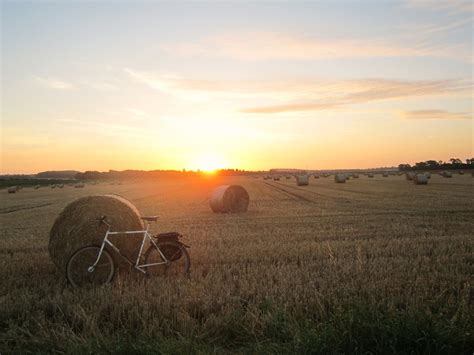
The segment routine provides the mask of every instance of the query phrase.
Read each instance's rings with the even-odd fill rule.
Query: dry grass
[[[310,186],[298,187],[290,180],[274,181],[246,178],[224,178],[188,181],[129,182],[119,186],[104,184],[78,189],[24,189],[21,194],[3,194],[0,204],[0,352],[102,352],[141,353],[152,352],[175,353],[215,352],[302,353],[357,352],[470,353],[473,347],[473,309],[472,298],[474,207],[473,178],[469,175],[447,179],[434,175],[427,186],[417,186],[398,176],[368,178],[364,176],[340,185],[329,179],[310,180]],[[57,272],[47,253],[49,231],[58,213],[71,201],[82,195],[117,193],[129,198],[145,215],[156,213],[162,217],[154,228],[158,232],[177,230],[183,233],[191,246],[192,274],[190,279],[119,280],[113,285],[91,290],[72,290],[64,284],[64,277]],[[252,197],[246,214],[213,214],[206,199],[213,188],[222,184],[242,184]]]

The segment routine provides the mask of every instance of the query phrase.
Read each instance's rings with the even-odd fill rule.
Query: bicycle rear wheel
[[[104,249],[98,262],[92,271],[89,269],[96,261],[100,251],[100,247],[96,246],[87,246],[76,251],[70,258],[67,264],[66,273],[67,278],[73,287],[94,286],[102,285],[111,281],[114,275],[115,267],[112,258],[108,252]]]
[[[152,276],[166,276],[171,277],[184,276],[189,274],[190,266],[190,257],[185,247],[179,243],[171,241],[165,241],[157,244],[160,250],[165,256],[169,262],[167,264],[155,265],[146,267],[147,275]],[[145,254],[145,263],[147,264],[160,263],[165,262],[158,250],[154,245],[151,245]]]

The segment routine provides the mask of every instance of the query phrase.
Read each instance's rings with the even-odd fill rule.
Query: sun
[[[226,164],[225,159],[221,156],[215,153],[206,153],[200,155],[195,158],[193,164],[192,164],[194,168],[207,173],[212,173],[219,169],[225,168]]]

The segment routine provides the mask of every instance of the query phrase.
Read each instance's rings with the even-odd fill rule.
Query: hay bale
[[[335,174],[335,182],[338,183],[345,183],[347,178],[345,174]]]
[[[56,185],[54,184],[50,186],[51,189],[55,189],[56,187]]]
[[[429,172],[425,172],[424,175],[429,179],[431,179],[431,173]]]
[[[443,177],[448,178],[452,178],[452,173],[449,171],[444,171],[442,175]]]
[[[291,176],[287,175],[289,176],[286,176],[286,179],[291,179]]]
[[[464,175],[464,170],[463,172],[462,170],[457,173],[460,175]]]
[[[35,187],[34,185],[34,189],[38,189],[42,186],[40,185],[36,185]]]
[[[273,179],[275,181],[280,181],[280,177],[278,176],[274,176]]]
[[[419,185],[424,185],[428,184],[428,177],[424,174],[416,174],[413,179],[414,184]]]
[[[140,218],[140,214],[136,207],[128,200],[118,195],[97,195],[80,198],[67,205],[54,222],[50,234],[48,249],[50,257],[59,270],[64,271],[68,260],[77,249],[91,244],[100,245],[108,227],[96,220],[105,214],[112,225],[112,231],[143,230],[144,226]],[[143,236],[138,235],[118,235],[109,237],[123,254],[132,260],[136,258]],[[112,256],[120,268],[130,269],[130,265],[111,251]]]
[[[19,190],[18,186],[12,186],[8,188],[7,192],[10,193],[15,193],[19,191]]]
[[[63,184],[61,184],[57,185],[57,187],[61,189],[65,186]]]
[[[382,175],[382,177],[389,177],[389,174],[385,172],[383,172]]]
[[[308,186],[309,184],[309,175],[305,174],[306,175],[296,175],[296,180],[297,186]]]
[[[406,175],[406,180],[410,181],[414,181],[413,180],[415,176],[415,173],[411,172],[407,172]]]
[[[372,173],[370,173],[366,175],[368,176],[366,177],[370,178],[374,178],[374,174]]]
[[[249,195],[245,188],[239,185],[222,185],[213,190],[209,200],[210,206],[213,212],[218,213],[231,213],[246,212],[248,208],[249,202]]]
[[[319,174],[315,174],[314,177],[314,179],[319,179],[320,178]]]
[[[353,178],[359,178],[359,174],[358,173],[354,173],[352,174]]]
[[[78,183],[73,186],[76,188],[84,188],[84,183]]]

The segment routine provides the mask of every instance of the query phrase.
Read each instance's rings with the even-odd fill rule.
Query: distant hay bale
[[[9,193],[17,193],[19,190],[18,186],[12,186],[8,188],[7,191]]]
[[[358,173],[354,173],[352,174],[353,178],[359,178],[359,174]]]
[[[431,173],[429,172],[425,172],[424,175],[429,179],[431,179]]]
[[[248,193],[245,188],[239,185],[224,185],[220,186],[213,190],[209,200],[210,206],[213,212],[218,213],[231,213],[246,212],[248,208],[250,198]]]
[[[73,186],[76,188],[84,188],[84,183],[78,183]]]
[[[286,176],[286,179],[291,179],[291,176],[287,175],[289,176]]]
[[[50,186],[51,189],[55,189],[56,187],[56,185],[54,184]]]
[[[385,172],[383,172],[382,175],[382,177],[389,177],[389,174]]]
[[[452,178],[452,173],[449,171],[444,171],[442,175],[443,177],[448,178]]]
[[[36,185],[35,187],[34,185],[34,189],[38,189],[42,186],[40,185]]]
[[[314,177],[314,179],[319,179],[320,178],[319,174],[315,174]]]
[[[61,184],[57,185],[57,187],[61,189],[65,186],[63,184]]]
[[[345,183],[347,178],[345,174],[335,174],[335,182],[338,183]]]
[[[89,245],[100,245],[108,228],[96,220],[105,214],[112,225],[112,231],[143,230],[144,226],[140,218],[140,214],[136,207],[128,200],[118,195],[97,195],[84,197],[76,200],[67,205],[54,222],[50,234],[48,249],[50,257],[59,270],[64,272],[66,264],[70,257],[77,249]],[[136,235],[119,235],[110,237],[123,254],[133,260],[136,256],[143,237]],[[130,265],[114,253],[110,253],[120,268],[130,269]]]
[[[278,176],[274,176],[273,179],[275,181],[280,181],[280,177]]]
[[[296,176],[296,180],[297,186],[305,186],[309,185],[309,175],[305,174],[303,175],[298,175]]]
[[[460,175],[464,175],[464,171],[461,170],[457,173]]]
[[[367,176],[369,178],[374,178],[374,174],[372,173],[368,173]]]
[[[413,180],[415,176],[415,173],[412,172],[408,172],[404,175],[406,176],[406,180],[410,181],[414,181]]]
[[[413,180],[414,184],[419,185],[424,185],[428,184],[428,177],[424,174],[416,174],[413,178]]]

